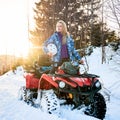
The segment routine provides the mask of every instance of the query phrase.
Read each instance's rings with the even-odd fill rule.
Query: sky
[[[25,86],[25,79],[23,75],[24,72],[19,69],[21,67],[17,66],[19,67],[16,70],[16,74],[15,74],[11,71],[9,71],[1,76],[0,77],[0,120],[98,120],[98,119],[85,115],[82,110],[71,110],[69,106],[67,106],[61,107],[61,114],[60,116],[48,114],[44,112],[39,108],[35,108],[31,106],[26,104],[25,102],[21,101],[18,100],[18,92],[21,86]],[[106,101],[107,109],[106,115],[104,120],[119,120],[120,118],[120,92],[120,76],[119,78],[120,72],[120,47],[119,45],[119,50],[116,52],[112,51],[112,49],[108,47],[106,47],[107,58],[107,62],[103,64],[101,64],[101,53],[102,49],[100,48],[96,48],[92,51],[94,51],[90,56],[86,56],[87,62],[89,66],[89,70],[88,73],[90,73],[95,74],[100,76],[100,80],[103,86],[103,88],[101,92],[103,96],[104,96]],[[110,99],[108,101],[108,95],[110,95]],[[111,60],[110,61],[111,56],[113,56]]]
[[[27,54],[29,46],[28,34],[28,13],[30,17],[29,18],[30,19],[32,14],[32,6],[35,0],[0,0],[0,54],[3,53],[9,54],[8,53],[17,55],[19,56]],[[30,22],[31,20],[29,21]]]

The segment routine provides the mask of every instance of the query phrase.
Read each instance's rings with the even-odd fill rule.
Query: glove
[[[81,64],[84,64],[84,61],[82,59],[78,62]]]

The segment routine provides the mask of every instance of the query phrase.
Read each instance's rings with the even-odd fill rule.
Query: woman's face
[[[57,23],[56,28],[57,33],[58,32],[62,32],[63,31],[63,27],[62,23]]]

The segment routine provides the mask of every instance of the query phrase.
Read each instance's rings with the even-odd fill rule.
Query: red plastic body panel
[[[71,77],[69,78],[78,84],[78,85],[82,87],[83,86],[85,85],[90,86],[91,84],[91,78],[81,78],[75,77]]]
[[[45,74],[43,74],[40,79],[39,89],[43,89],[47,90],[53,88],[53,87],[58,88],[58,84],[55,82],[53,77],[49,75]]]
[[[38,78],[34,78],[36,77],[32,74],[28,74],[25,76],[26,80],[26,88],[31,89],[37,89],[39,84],[39,79]]]
[[[95,82],[96,81],[95,77],[92,81],[92,78],[88,78],[72,77],[66,78],[58,77],[54,77],[50,75],[46,74],[42,74],[41,78],[40,79],[36,78],[33,74],[28,74],[25,76],[26,80],[26,88],[31,89],[35,89],[33,88],[40,89],[44,89],[46,90],[54,88],[58,88],[58,83],[54,81],[59,81],[57,80],[61,81],[65,82],[65,83],[70,85],[70,86],[74,88],[78,86],[77,85],[81,86],[81,87],[85,85],[88,86],[90,86],[92,83],[93,80]]]

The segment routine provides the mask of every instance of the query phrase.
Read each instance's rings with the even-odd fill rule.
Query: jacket
[[[55,62],[60,62],[61,54],[61,50],[62,42],[61,44],[60,39],[57,32],[54,32],[56,33],[52,33],[54,34],[50,36],[50,38],[45,41],[43,46],[43,50],[47,53],[48,52],[47,47],[48,44],[52,43],[56,45],[57,49],[57,54],[52,57],[52,61]],[[66,40],[67,44],[66,42],[67,45],[68,53],[70,61],[80,60],[81,58],[81,57],[74,47],[74,41],[71,36],[66,36]]]

